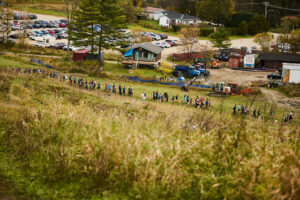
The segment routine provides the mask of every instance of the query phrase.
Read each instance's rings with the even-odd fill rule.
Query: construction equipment
[[[206,64],[203,63],[205,62],[209,62],[210,64],[210,68],[213,69],[220,69],[222,65],[222,64],[218,59],[204,58],[200,59],[202,58],[196,58],[194,61],[195,65],[205,65],[206,68]]]
[[[192,79],[186,82],[186,84],[180,88],[184,91],[188,91],[188,87],[192,85],[195,81],[204,81],[208,83],[212,89],[212,92],[208,93],[209,96],[224,96],[226,97],[230,95],[237,95],[244,94],[244,93],[248,95],[251,92],[252,88],[247,88],[241,91],[240,90],[238,87],[238,83],[234,82],[229,82],[227,87],[224,82],[213,83],[208,77],[202,76],[200,77],[195,77]]]

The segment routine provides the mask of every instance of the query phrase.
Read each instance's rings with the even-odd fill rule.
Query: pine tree
[[[105,42],[110,35],[116,37],[120,32],[118,31],[126,26],[126,18],[123,11],[119,5],[119,0],[83,0],[79,6],[79,8],[75,15],[74,30],[71,38],[76,46],[86,46],[91,45],[92,49],[91,50],[93,54],[94,50],[94,46],[98,47],[98,60],[100,61],[101,52],[103,48],[108,50],[111,46]],[[100,27],[95,30],[96,26]]]
[[[98,44],[95,40],[96,35],[97,37],[97,33],[95,30],[95,25],[97,24],[98,10],[97,1],[91,0],[82,0],[82,1],[79,6],[79,8],[76,12],[74,18],[73,30],[69,33],[70,35],[70,40],[73,41],[74,45],[77,46],[91,46],[91,52],[93,55],[94,51],[94,46]]]

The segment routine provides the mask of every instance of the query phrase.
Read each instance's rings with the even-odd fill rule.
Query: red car
[[[51,34],[55,34],[55,31],[53,30],[48,30],[48,33]]]
[[[65,28],[66,26],[66,24],[64,23],[59,23],[59,27],[61,28]]]

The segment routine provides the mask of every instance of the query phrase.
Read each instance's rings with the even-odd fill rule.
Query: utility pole
[[[268,7],[270,4],[270,2],[263,2],[263,3],[265,6],[265,17],[267,20]]]

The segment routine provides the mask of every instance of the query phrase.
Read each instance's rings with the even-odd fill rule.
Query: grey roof
[[[270,61],[289,62],[288,63],[294,62],[295,63],[300,63],[300,55],[295,55],[283,53],[260,53],[258,57],[259,60]]]
[[[189,16],[191,15],[177,13],[175,12],[168,11],[165,13],[165,17],[166,16],[170,19],[174,19],[189,20],[199,20],[199,18],[194,16]]]
[[[129,48],[131,49],[142,48],[149,51],[154,53],[156,54],[160,54],[162,52],[163,48],[157,46],[150,43],[138,43],[140,44],[136,44]]]

